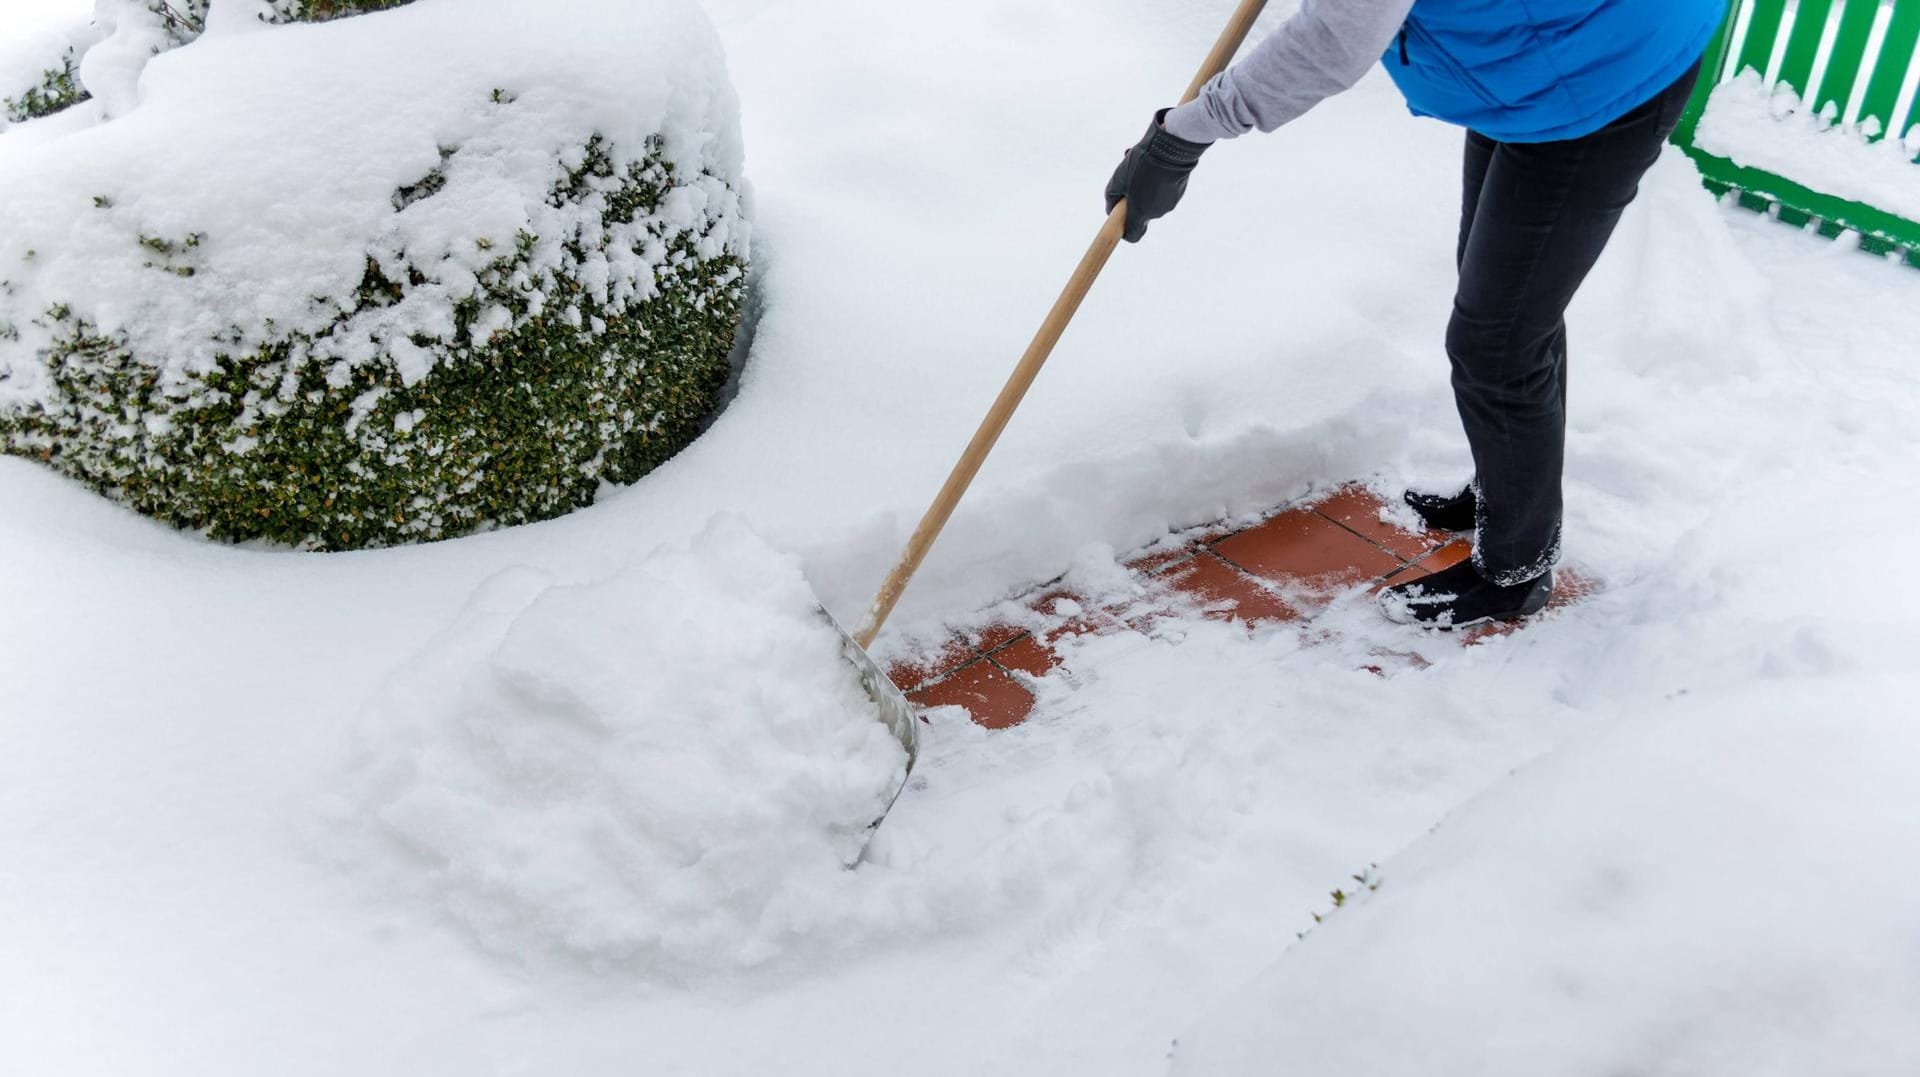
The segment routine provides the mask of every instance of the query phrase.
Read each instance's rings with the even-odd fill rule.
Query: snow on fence
[[[1701,83],[1673,140],[1696,160],[1709,187],[1750,207],[1831,236],[1857,232],[1864,249],[1920,262],[1920,129],[1916,129],[1916,95],[1920,88],[1920,0],[1735,0],[1724,28],[1704,61]]]

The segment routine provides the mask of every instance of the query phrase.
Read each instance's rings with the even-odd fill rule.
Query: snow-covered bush
[[[435,539],[487,526],[548,518],[589,502],[603,481],[631,482],[690,441],[722,388],[744,287],[747,233],[742,210],[737,108],[713,31],[689,0],[630,6],[622,0],[421,0],[393,12],[321,25],[209,34],[147,66],[137,109],[77,137],[0,145],[0,434],[7,452],[36,458],[154,516],[219,536],[340,549]]]
[[[98,32],[84,21],[65,26],[29,31],[0,44],[0,128],[53,114],[89,97],[79,77],[80,56],[100,38]]]
[[[55,65],[41,68],[36,81],[30,81],[14,95],[0,97],[0,111],[6,121],[16,123],[52,114],[85,99],[87,95],[77,78],[77,58],[73,49],[69,48],[58,57]]]

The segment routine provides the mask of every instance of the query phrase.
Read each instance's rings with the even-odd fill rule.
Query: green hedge
[[[437,359],[428,375],[408,387],[388,361],[361,364],[342,385],[337,364],[297,359],[368,307],[396,302],[423,279],[392,279],[369,257],[356,306],[319,334],[274,337],[266,346],[219,357],[212,372],[163,388],[156,361],[142,361],[124,337],[98,331],[80,295],[43,312],[54,332],[49,403],[0,416],[0,443],[9,454],[34,457],[149,515],[226,540],[263,539],[313,549],[346,549],[434,540],[483,528],[551,518],[591,502],[601,482],[631,482],[687,445],[718,401],[741,308],[746,266],[734,253],[700,257],[701,229],[669,233],[647,224],[668,249],[651,298],[604,306],[583,290],[576,269],[612,236],[587,233],[568,238],[559,269],[530,272],[530,253],[539,237],[525,234],[482,273],[479,291],[457,303],[451,339],[412,338]],[[557,170],[549,195],[555,206],[605,198],[599,218],[608,225],[646,220],[678,181],[655,139],[638,162],[617,170],[609,146],[595,137],[577,167]],[[201,236],[142,237],[156,271],[191,276]],[[483,313],[498,306],[514,313],[513,328],[483,338],[473,329]],[[434,194],[430,178],[394,193],[396,208]],[[536,316],[527,286],[548,299]]]

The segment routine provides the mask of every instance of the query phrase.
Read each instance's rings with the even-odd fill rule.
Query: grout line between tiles
[[[1048,653],[1052,654],[1052,648],[1039,643],[1037,637],[1029,630],[984,655],[984,659],[997,669],[1011,678],[1024,689],[1028,687],[1021,679],[1025,672],[1007,666],[998,660],[997,656],[1023,641],[1033,640]]]
[[[1312,513],[1359,538],[1402,563],[1400,567],[1404,568],[1426,558],[1439,549],[1443,547],[1446,543],[1430,547],[1417,558],[1410,560],[1367,535],[1314,507]]]
[[[1230,557],[1216,549],[1208,549],[1213,556],[1262,589],[1279,597],[1279,592],[1270,582],[1256,574]]]
[[[1185,548],[1184,555],[1138,574],[1150,578],[1159,576],[1172,569],[1189,563],[1197,557],[1199,551],[1205,549],[1204,544],[1198,544]]]
[[[1024,640],[1033,638],[1033,633],[1029,631],[1022,631],[1021,633],[989,651],[980,652],[980,656],[989,659]]]
[[[902,691],[905,695],[912,696],[950,680],[963,671],[983,661],[990,661],[989,656],[972,649],[970,656],[945,673],[921,682],[909,691]]]

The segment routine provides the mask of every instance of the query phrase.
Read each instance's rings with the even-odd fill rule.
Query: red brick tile
[[[1470,560],[1473,552],[1473,542],[1469,539],[1459,539],[1441,547],[1417,563],[1417,567],[1421,568],[1430,574],[1439,572]]]
[[[990,661],[980,660],[964,667],[939,682],[909,694],[909,701],[921,708],[953,705],[966,709],[975,723],[989,729],[1004,729],[1021,723],[1029,716],[1035,702],[1031,693]]]
[[[921,686],[944,677],[978,658],[979,654],[963,640],[954,637],[930,654],[911,656],[896,660],[889,666],[888,677],[901,691],[910,693]]]
[[[1208,553],[1167,572],[1164,578],[1174,589],[1188,596],[1207,608],[1207,616],[1214,619],[1242,620],[1252,623],[1298,619],[1300,615],[1294,608],[1256,581],[1219,557]]]
[[[1364,486],[1350,485],[1307,507],[1358,533],[1406,560],[1416,560],[1447,541],[1448,535],[1436,532],[1414,532],[1380,519],[1381,512],[1389,504]]]
[[[1264,579],[1284,586],[1323,590],[1363,582],[1396,570],[1401,561],[1316,512],[1295,509],[1215,543],[1213,549],[1228,561]]]
[[[1004,669],[1037,677],[1043,677],[1060,666],[1061,661],[1051,648],[1032,635],[1027,635],[990,654],[992,661]]]
[[[1471,557],[1473,546],[1471,540],[1459,539],[1445,545],[1419,561],[1392,574],[1383,582],[1382,586],[1390,586],[1413,581],[1429,576],[1462,563]]]

